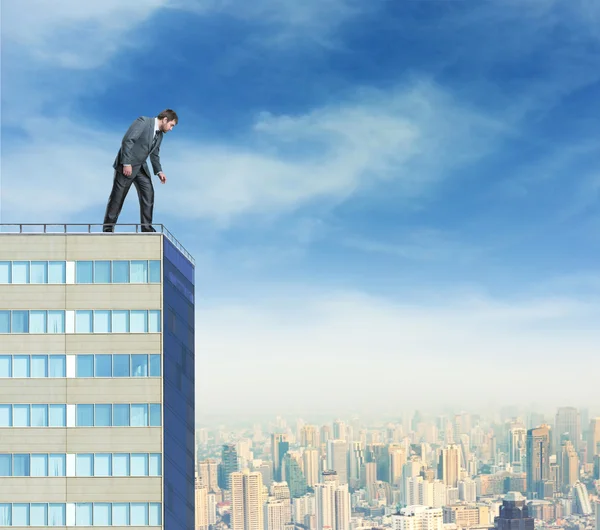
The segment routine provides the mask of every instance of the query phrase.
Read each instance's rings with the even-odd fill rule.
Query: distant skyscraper
[[[312,488],[315,484],[319,482],[319,478],[320,473],[319,466],[320,458],[318,449],[314,448],[309,448],[304,450],[303,455],[304,472],[307,483],[308,486]]]
[[[230,476],[233,472],[237,472],[239,469],[239,465],[237,452],[235,444],[225,444],[222,446],[221,463],[219,469],[219,488],[229,490],[230,488]]]
[[[218,480],[218,462],[213,459],[206,459],[198,463],[198,478],[201,485],[207,487],[209,492],[214,492],[219,491]]]
[[[594,463],[594,456],[600,454],[600,417],[591,418],[587,435],[587,445],[588,443],[587,452],[587,463]]]
[[[282,481],[282,470],[281,466],[283,457],[289,448],[289,443],[287,434],[279,433],[274,433],[271,437],[271,451],[273,466],[273,479],[276,481]]]
[[[577,510],[580,515],[592,515],[592,508],[586,486],[580,482],[577,482],[573,488],[573,491],[576,503]]]
[[[509,492],[505,497],[501,506],[499,516],[495,518],[495,530],[534,530],[534,518],[529,516],[528,508],[526,502],[526,498],[522,496],[519,492]]]
[[[457,487],[460,471],[460,454],[458,446],[453,444],[443,449],[440,455],[438,467],[438,477],[448,486],[453,488]]]
[[[268,500],[264,505],[264,530],[285,530],[286,526],[292,521],[292,506],[288,500],[281,500],[270,498]]]
[[[561,486],[566,489],[575,485],[579,480],[579,458],[577,453],[574,448],[573,443],[569,440],[564,443],[560,454],[561,460],[560,466]]]
[[[529,498],[544,498],[544,481],[550,480],[550,428],[547,424],[527,431],[527,492]]]
[[[263,493],[262,475],[258,472],[249,472],[247,469],[242,472],[235,472],[230,475],[231,489],[231,530],[264,530]]]
[[[392,530],[443,530],[443,512],[441,508],[434,508],[418,505],[414,505],[401,509],[399,513],[392,515]]]
[[[198,481],[195,490],[195,530],[208,530],[209,520],[208,493],[208,489],[206,486],[200,485]]]
[[[347,484],[340,485],[338,481],[335,473],[328,473],[324,475],[324,482],[315,485],[316,515],[316,530],[349,530],[350,516],[351,509],[350,498]]]
[[[560,447],[560,442],[561,436],[567,433],[570,441],[571,440],[576,451],[579,451],[581,442],[581,425],[579,411],[573,407],[562,407],[558,409],[556,416],[555,423],[554,439],[555,447]]]
[[[356,481],[360,479],[360,471],[362,466],[364,462],[364,453],[362,445],[360,441],[353,441],[350,445],[348,463],[349,463],[348,476],[349,480]]]
[[[347,466],[348,462],[347,453],[347,443],[343,440],[329,440],[327,444],[327,466],[328,468],[336,471],[338,475],[340,484],[346,484],[348,480]]]
[[[301,468],[299,460],[302,457],[297,453],[293,454],[289,452],[284,455],[282,463],[284,479],[288,483],[292,499],[293,498],[301,497],[307,493],[307,482],[304,474]]]
[[[512,427],[509,432],[508,443],[509,456],[511,464],[517,463],[521,464],[525,460],[526,452],[527,430],[523,427]]]
[[[344,421],[340,420],[336,420],[333,425],[333,438],[335,439],[342,440],[346,441],[346,426]]]
[[[313,447],[317,448],[319,445],[319,433],[315,425],[304,425],[301,430],[300,435],[300,444],[304,447]]]

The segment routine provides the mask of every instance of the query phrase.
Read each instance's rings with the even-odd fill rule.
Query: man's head
[[[166,109],[160,113],[157,117],[159,121],[159,130],[166,133],[172,130],[174,126],[178,123],[178,117],[175,111],[170,109]]]

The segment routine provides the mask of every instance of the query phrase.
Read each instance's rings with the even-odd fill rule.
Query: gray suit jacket
[[[149,155],[155,175],[162,171],[159,154],[163,136],[162,132],[158,132],[158,138],[155,146],[151,149],[151,145],[154,137],[155,117],[138,117],[131,125],[123,137],[121,147],[114,162],[113,167],[122,172],[122,166],[128,164],[132,165],[132,173],[131,178],[135,177],[142,166],[147,175],[151,176],[146,161]]]

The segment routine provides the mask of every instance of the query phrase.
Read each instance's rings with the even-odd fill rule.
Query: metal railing
[[[0,224],[0,233],[15,234],[105,234],[112,237],[113,233],[103,231],[104,224],[58,223],[54,224],[46,223],[42,224],[38,223],[8,223],[4,224]],[[115,224],[115,233],[132,233],[149,235],[163,234],[195,267],[195,261],[193,257],[164,225],[160,224],[151,224],[156,232],[148,232],[142,231],[143,224],[119,224]]]

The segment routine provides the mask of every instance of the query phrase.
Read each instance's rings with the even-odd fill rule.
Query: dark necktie
[[[150,150],[154,149],[155,146],[158,140],[159,135],[159,131],[156,131],[151,145]]]

